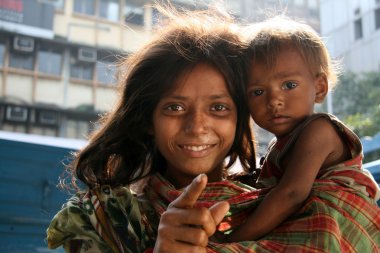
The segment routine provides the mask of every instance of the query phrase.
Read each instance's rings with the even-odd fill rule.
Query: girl
[[[246,71],[243,53],[244,45],[234,27],[222,17],[206,12],[171,15],[166,26],[146,45],[127,60],[128,72],[121,86],[122,92],[114,111],[104,117],[100,129],[92,135],[87,146],[79,152],[71,166],[74,187],[76,177],[88,187],[73,197],[53,219],[47,231],[48,247],[55,248],[62,245],[67,252],[143,252],[147,250],[178,252],[185,252],[191,248],[197,252],[206,252],[207,241],[230,206],[226,202],[216,203],[229,197],[225,192],[250,192],[252,188],[237,182],[223,181],[229,176],[227,171],[238,158],[247,175],[255,166],[255,156],[249,122],[249,114],[245,100]],[[187,203],[186,194],[193,196],[193,188],[181,195],[183,188],[200,174],[205,174],[213,185],[205,189],[205,195],[199,197],[199,203]],[[182,196],[169,207],[172,212],[176,208],[189,208],[185,218],[165,214],[161,224],[160,217],[177,196]],[[194,185],[205,188],[206,177],[201,175]],[[141,190],[136,195],[129,187],[139,181]],[[164,224],[174,225],[177,230],[169,228]]]

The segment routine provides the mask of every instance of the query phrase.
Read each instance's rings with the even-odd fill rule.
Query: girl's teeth
[[[209,147],[211,146],[209,145],[203,145],[199,146],[183,146],[184,148],[185,149],[193,151],[200,151],[204,150]]]

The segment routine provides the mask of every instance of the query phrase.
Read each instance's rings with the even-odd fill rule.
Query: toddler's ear
[[[316,93],[315,102],[318,103],[322,103],[328,92],[328,81],[326,75],[323,73],[322,73],[318,75],[315,81],[315,88]]]

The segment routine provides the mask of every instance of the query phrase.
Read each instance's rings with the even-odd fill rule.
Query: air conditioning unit
[[[20,106],[7,106],[6,109],[6,120],[10,121],[21,122],[26,122],[28,118],[28,109],[24,107]]]
[[[34,39],[29,37],[15,36],[13,42],[13,48],[18,51],[27,52],[33,52],[34,48]]]
[[[38,122],[45,125],[57,125],[58,123],[58,116],[57,112],[53,111],[39,111],[38,116]]]
[[[78,49],[78,58],[80,61],[89,62],[95,62],[97,59],[97,51],[95,49],[82,47]]]

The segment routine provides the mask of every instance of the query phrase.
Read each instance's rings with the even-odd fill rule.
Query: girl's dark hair
[[[121,93],[117,104],[114,110],[100,119],[100,129],[93,133],[88,144],[84,149],[77,153],[74,162],[69,166],[72,176],[72,184],[77,188],[75,181],[75,175],[90,188],[104,184],[115,185],[128,185],[156,172],[163,172],[166,167],[165,159],[155,147],[153,137],[148,133],[152,126],[152,116],[155,108],[163,94],[172,88],[181,74],[187,72],[200,63],[207,63],[212,65],[221,72],[224,77],[230,93],[237,108],[237,123],[235,140],[228,155],[229,156],[228,169],[238,158],[246,174],[255,168],[255,156],[251,130],[249,123],[249,115],[245,93],[247,63],[243,54],[245,46],[231,22],[227,21],[226,17],[206,11],[200,12],[176,13],[167,11],[166,25],[160,29],[154,38],[140,50],[127,58],[123,65],[127,72],[121,84]]]

